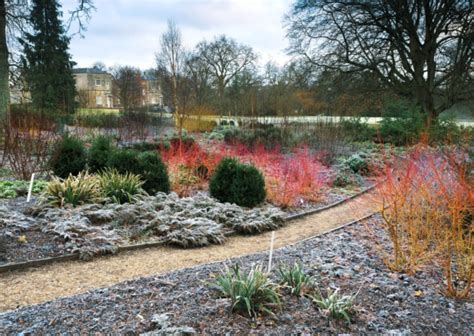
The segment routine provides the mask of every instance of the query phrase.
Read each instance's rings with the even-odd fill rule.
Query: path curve
[[[0,275],[0,311],[12,310],[18,307],[49,301],[59,297],[77,294],[96,288],[109,286],[118,282],[129,280],[134,278],[153,275],[199,264],[223,260],[233,257],[260,252],[268,249],[271,233],[267,232],[258,235],[248,236],[233,236],[228,238],[225,244],[193,249],[179,249],[165,246],[121,253],[115,256],[102,257],[88,262],[73,261],[54,264],[26,270],[9,272]],[[379,210],[380,206],[374,201],[373,192],[368,192],[334,207],[315,214],[289,221],[287,225],[275,231],[275,249],[334,229],[369,215]]]

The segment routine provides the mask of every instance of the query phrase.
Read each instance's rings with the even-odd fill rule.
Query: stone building
[[[114,101],[112,91],[112,75],[106,71],[100,70],[96,68],[78,68],[73,70],[73,74],[75,78],[76,82],[77,100],[81,108],[114,108]]]
[[[163,107],[163,97],[160,85],[156,75],[146,70],[142,76],[143,97],[143,101],[142,106],[156,106]]]

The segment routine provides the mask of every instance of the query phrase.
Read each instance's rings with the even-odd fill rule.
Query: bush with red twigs
[[[170,144],[169,148],[161,147],[161,156],[168,167],[171,181],[172,189],[181,195],[187,195],[196,190],[206,189],[208,180],[215,170],[218,163],[226,156],[238,158],[242,162],[251,163],[257,167],[263,174],[265,181],[268,201],[283,207],[295,206],[302,201],[311,202],[319,200],[327,180],[321,175],[325,168],[319,161],[316,155],[307,148],[295,148],[290,154],[283,154],[277,149],[267,149],[262,145],[250,149],[240,143],[229,146],[216,143],[212,143],[212,150],[205,150],[196,143],[181,145],[178,141]]]
[[[444,152],[417,149],[394,169],[387,168],[383,185],[379,189],[379,198],[382,203],[381,211],[383,220],[383,226],[392,243],[392,248],[388,251],[385,259],[388,266],[396,271],[415,272],[421,266],[433,261],[442,267],[445,278],[445,292],[447,296],[464,298],[468,296],[472,286],[474,267],[474,194],[473,172],[468,159],[464,152],[453,148]]]

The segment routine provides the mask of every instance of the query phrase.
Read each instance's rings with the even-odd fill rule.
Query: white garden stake
[[[275,231],[272,231],[271,238],[270,248],[269,255],[268,269],[267,272],[270,273],[272,264],[273,246],[274,245]]]
[[[34,181],[35,173],[32,173],[31,179],[30,181],[28,193],[26,202],[30,202],[33,186]]]

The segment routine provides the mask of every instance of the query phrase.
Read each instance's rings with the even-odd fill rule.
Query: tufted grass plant
[[[147,194],[142,187],[144,182],[140,180],[140,176],[130,173],[120,174],[116,169],[107,169],[98,175],[99,187],[103,196],[111,200],[112,202],[121,204],[126,203],[132,203],[136,201],[139,196]]]
[[[313,287],[314,281],[312,277],[306,274],[302,264],[295,262],[291,267],[280,265],[278,269],[278,276],[281,284],[290,290],[290,294],[297,296],[302,296],[309,290]]]
[[[74,207],[84,204],[98,202],[101,200],[97,177],[90,175],[86,172],[81,172],[76,176],[70,175],[65,179],[54,177],[47,185],[43,197],[46,202],[54,206],[62,207],[68,203]]]
[[[261,314],[265,314],[274,315],[274,310],[280,308],[280,296],[278,292],[278,286],[272,282],[259,266],[253,267],[247,272],[243,272],[238,265],[234,265],[218,276],[215,284],[223,295],[231,299],[232,303],[232,311],[245,314],[251,317],[255,317]]]
[[[351,317],[354,312],[354,301],[358,293],[351,295],[342,295],[339,291],[339,289],[332,291],[329,288],[327,294],[328,295],[324,296],[320,293],[314,294],[311,297],[313,301],[319,308],[322,312],[333,318],[338,319],[345,319],[347,323],[351,323]]]

